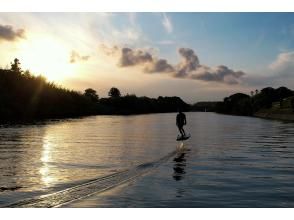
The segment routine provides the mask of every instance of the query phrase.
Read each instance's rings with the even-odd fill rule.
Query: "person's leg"
[[[180,126],[178,126],[179,131],[182,136],[183,136],[182,131]]]
[[[185,134],[183,131],[183,127],[179,127],[179,130],[182,136],[183,138]]]
[[[184,135],[185,137],[186,135],[186,133],[183,126],[182,128]]]
[[[183,136],[186,136],[185,131],[182,126],[181,129],[182,132],[181,132]]]

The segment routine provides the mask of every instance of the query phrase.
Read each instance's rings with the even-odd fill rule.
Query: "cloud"
[[[288,51],[290,52],[285,52],[279,53],[274,61],[269,65],[267,70],[258,74],[247,75],[244,79],[244,83],[248,85],[255,86],[263,87],[266,86],[285,86],[292,87],[294,82],[293,75],[294,77],[294,51]]]
[[[178,48],[178,52],[182,58],[181,62],[175,67],[174,77],[183,78],[188,78],[192,79],[213,82],[220,82],[228,84],[236,84],[240,83],[240,78],[246,74],[241,71],[235,71],[223,65],[220,65],[216,67],[210,67],[203,65],[201,65],[198,57],[192,49],[188,48]]]
[[[162,45],[171,45],[175,44],[175,42],[171,40],[161,40],[163,41],[158,41],[157,44]]]
[[[222,65],[213,68],[205,66],[199,66],[195,71],[194,70],[190,76],[190,78],[195,79],[206,81],[210,81],[221,82],[228,84],[239,84],[240,82],[240,78],[245,75],[245,73],[241,71],[234,71],[226,66]]]
[[[73,50],[71,53],[70,58],[70,63],[76,63],[82,61],[86,61],[91,57],[87,55],[88,56],[82,56],[77,52]]]
[[[156,59],[151,62],[150,62],[145,66],[144,71],[144,72],[149,73],[157,73],[155,72],[162,73],[169,73],[174,71],[174,67],[167,62],[167,60],[163,59]]]
[[[97,19],[95,18],[91,21],[89,26],[91,34],[92,34],[93,40],[106,44],[117,45],[131,45],[134,47],[138,47],[142,45],[146,45],[147,41],[149,43],[150,41],[148,37],[144,31],[143,31],[139,22],[137,22],[137,13],[131,13],[124,13],[123,15],[120,13],[113,13],[112,16],[109,16]],[[119,19],[123,22],[119,25],[115,21]]]
[[[274,71],[274,72],[284,76],[289,76],[294,74],[294,51],[290,51],[292,52],[285,52],[278,54],[276,60],[269,65],[270,70]]]
[[[220,65],[216,67],[210,67],[203,65],[201,65],[198,57],[192,49],[188,48],[179,48],[178,52],[181,57],[181,61],[176,65],[172,65],[165,59],[155,57],[154,55],[147,51],[142,49],[132,49],[127,47],[123,47],[115,46],[111,48],[101,44],[101,48],[105,54],[115,57],[118,61],[118,67],[124,67],[137,66],[142,68],[143,72],[148,73],[169,73],[172,77],[206,81],[209,82],[219,82],[229,84],[238,84],[241,82],[241,78],[246,74],[242,71],[235,71],[224,65]]]
[[[175,75],[177,77],[186,77],[192,71],[196,70],[196,69],[199,65],[199,60],[197,56],[192,49],[188,48],[180,48],[178,51],[182,58],[182,61],[178,64],[177,69],[177,71]]]
[[[12,26],[8,25],[1,25],[0,23],[0,40],[14,41],[18,39],[19,38],[25,38],[25,31],[24,29],[20,29],[14,30]]]
[[[148,51],[141,49],[132,49],[127,47],[123,47],[121,48],[117,46],[112,47],[107,47],[107,46],[103,44],[99,46],[101,47],[100,48],[105,54],[109,56],[113,56],[118,58],[118,66],[121,67],[140,66],[142,67],[144,72],[147,73],[166,73],[174,71],[174,67],[170,64],[169,64],[167,60],[163,59],[159,59],[157,58]]]
[[[165,29],[168,33],[172,33],[173,29],[173,27],[172,23],[170,19],[166,14],[167,13],[162,13],[162,24]]]
[[[100,44],[98,48],[98,50],[102,51],[102,52],[108,56],[115,56],[118,52],[121,49],[117,46],[115,46],[111,47],[105,44]]]
[[[139,49],[138,50],[134,50],[129,48],[122,48],[121,51],[121,56],[119,62],[119,66],[123,67],[128,66],[133,66],[143,64],[147,62],[152,62],[152,55],[149,53]]]

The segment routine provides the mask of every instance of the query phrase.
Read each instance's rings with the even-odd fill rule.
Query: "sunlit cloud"
[[[110,16],[99,17],[99,19],[94,19],[90,21],[90,30],[91,35],[95,38],[95,40],[101,43],[115,45],[126,45],[140,47],[148,44],[146,43],[150,41],[147,36],[141,28],[141,27],[137,21],[136,13],[129,13],[117,14],[115,13]],[[124,18],[125,25],[119,25],[115,24],[115,22],[119,16],[125,17]]]
[[[294,72],[294,54],[293,50],[288,52],[284,52],[280,53],[276,56],[276,59],[272,61],[264,72],[257,74],[253,74],[247,75],[244,79],[244,84],[251,86],[256,86],[260,87],[269,86],[286,86],[284,85],[291,87],[291,86],[294,82],[293,74]]]
[[[285,52],[278,54],[278,55],[275,61],[270,64],[269,67],[271,70],[277,73],[284,75],[293,75],[294,71],[294,51],[289,51],[291,52]]]
[[[23,29],[14,29],[13,26],[9,25],[1,25],[0,23],[0,40],[14,41],[20,38],[25,38],[25,30]]]

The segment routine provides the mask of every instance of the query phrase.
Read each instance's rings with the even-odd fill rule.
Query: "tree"
[[[286,87],[278,87],[280,88],[276,89],[276,94],[278,98],[280,101],[284,99],[285,98],[286,98],[290,97],[294,95],[293,91],[289,89]]]
[[[122,96],[121,95],[120,90],[114,87],[113,87],[109,90],[108,94],[110,97],[115,98]]]
[[[12,71],[17,73],[21,73],[22,71],[20,67],[20,63],[18,59],[16,58],[15,58],[13,63],[11,63],[11,69]]]
[[[85,90],[84,94],[85,96],[90,98],[92,101],[97,102],[99,98],[99,96],[98,96],[96,91],[94,89],[90,88],[89,88]]]

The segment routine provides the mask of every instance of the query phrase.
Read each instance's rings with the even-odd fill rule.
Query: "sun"
[[[19,58],[21,61],[23,69],[28,69],[34,74],[38,75],[40,74],[44,76],[50,81],[55,81],[59,82],[63,80],[68,77],[73,75],[75,71],[74,65],[69,62],[70,51],[63,42],[53,37],[46,36],[40,35],[36,35],[29,40],[20,45],[19,50],[20,48]]]

